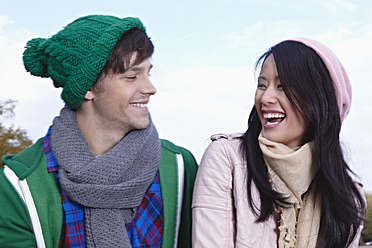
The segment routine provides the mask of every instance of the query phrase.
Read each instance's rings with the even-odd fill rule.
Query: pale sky
[[[345,149],[346,159],[351,167],[359,176],[368,191],[372,192],[372,135],[367,126],[372,123],[372,103],[371,99],[372,87],[370,74],[372,63],[372,0],[314,0],[310,1],[284,0],[236,0],[140,1],[113,0],[97,1],[35,1],[10,1],[1,4],[0,15],[0,100],[13,99],[18,101],[16,108],[16,117],[6,123],[25,129],[30,137],[34,141],[43,136],[63,105],[60,96],[60,89],[54,89],[51,79],[43,79],[32,76],[25,71],[22,62],[22,54],[26,43],[29,39],[38,37],[47,38],[59,31],[70,22],[81,16],[89,14],[107,14],[122,17],[133,16],[141,19],[154,43],[155,51],[152,61],[154,66],[151,79],[158,91],[152,98],[149,105],[152,117],[161,137],[169,140],[190,150],[199,162],[205,149],[210,142],[209,137],[216,133],[244,132],[247,127],[247,119],[253,104],[253,100],[256,84],[253,66],[258,57],[270,47],[284,39],[295,37],[306,37],[318,40],[331,48],[340,59],[349,75],[353,89],[353,97],[351,110],[343,125],[341,138]]]

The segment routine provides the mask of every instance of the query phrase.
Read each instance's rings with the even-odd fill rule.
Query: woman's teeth
[[[277,118],[275,119],[280,118],[284,118],[285,116],[284,114],[278,113],[266,113],[262,115],[264,116],[263,117],[266,119]]]
[[[274,125],[279,123],[285,118],[285,114],[279,113],[264,113],[263,116],[265,120],[265,125]]]

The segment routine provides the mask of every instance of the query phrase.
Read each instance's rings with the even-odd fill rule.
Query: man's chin
[[[135,129],[142,130],[142,129],[146,129],[150,124],[150,119],[146,120],[148,121],[144,121],[142,122],[137,124]]]

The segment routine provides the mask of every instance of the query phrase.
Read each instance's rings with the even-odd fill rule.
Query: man
[[[149,97],[157,92],[149,79],[153,46],[141,22],[136,18],[117,18],[112,16],[90,15],[75,20],[58,33],[48,39],[36,38],[28,42],[23,57],[25,67],[32,75],[51,78],[56,87],[63,87],[62,98],[66,105],[55,119],[46,136],[18,155],[9,155],[2,158],[4,166],[0,172],[0,247],[187,247],[191,247],[191,198],[197,166],[194,158],[190,152],[165,140],[160,140],[147,108]]]

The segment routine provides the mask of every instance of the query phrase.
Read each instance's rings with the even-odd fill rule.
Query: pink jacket
[[[240,138],[243,134],[233,134],[231,135],[215,135],[211,137],[213,141],[206,150],[199,167],[194,188],[192,208],[193,219],[192,238],[192,246],[197,248],[222,247],[228,248],[233,247],[270,248],[277,247],[277,227],[276,222],[273,217],[265,222],[255,223],[256,218],[249,205],[247,197],[247,186],[246,178],[247,172],[246,163],[243,159],[240,153]],[[256,206],[260,207],[260,200],[257,188],[253,185],[252,195]],[[362,227],[361,227],[356,239],[350,247],[358,247],[359,238]]]

